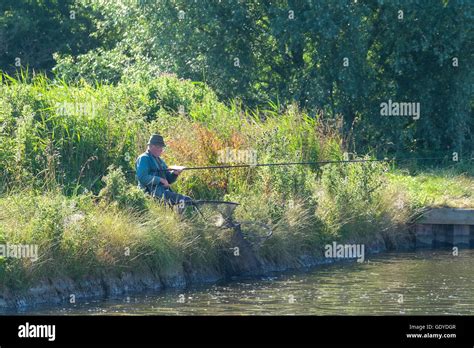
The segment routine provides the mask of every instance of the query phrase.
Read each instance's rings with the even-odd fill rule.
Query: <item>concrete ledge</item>
[[[474,225],[474,209],[470,208],[463,209],[461,208],[433,208],[422,215],[416,222],[416,224],[446,225]]]

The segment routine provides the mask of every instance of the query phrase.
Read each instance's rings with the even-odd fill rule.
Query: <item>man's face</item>
[[[163,147],[156,145],[150,145],[150,151],[155,157],[159,157],[163,153],[164,149]]]

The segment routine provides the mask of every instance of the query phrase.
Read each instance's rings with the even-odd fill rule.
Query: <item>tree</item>
[[[99,43],[88,35],[94,30],[90,12],[83,7],[74,5],[75,0],[3,0],[0,4],[0,69],[12,75],[16,70],[27,67],[31,70],[50,72],[55,64],[53,53],[57,52],[75,55],[86,52]]]

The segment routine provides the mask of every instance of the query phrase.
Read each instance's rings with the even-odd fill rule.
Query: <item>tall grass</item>
[[[149,269],[159,273],[171,272],[187,263],[196,268],[219,268],[219,255],[227,246],[229,235],[203,225],[197,220],[180,219],[173,211],[159,205],[136,188],[134,176],[134,160],[145,149],[148,136],[156,132],[163,133],[168,146],[164,156],[167,163],[194,166],[219,164],[219,151],[229,148],[238,151],[255,151],[258,162],[310,161],[343,159],[343,141],[336,131],[293,105],[283,110],[280,105],[270,103],[268,109],[248,110],[237,101],[223,105],[205,85],[180,80],[172,76],[164,76],[144,85],[137,83],[121,83],[116,86],[80,84],[68,85],[62,81],[51,81],[40,75],[16,79],[3,75],[0,79],[0,242],[14,244],[39,244],[41,256],[37,262],[0,258],[0,285],[9,289],[21,288],[47,277],[70,277],[74,279],[92,275]],[[199,199],[224,199],[241,202],[236,214],[237,219],[261,221],[273,226],[274,236],[259,250],[260,256],[274,262],[296,262],[300,255],[319,255],[324,244],[336,240],[363,242],[373,240],[380,233],[395,242],[397,227],[407,222],[424,205],[474,206],[473,181],[467,174],[460,176],[454,172],[423,174],[413,177],[403,172],[391,171],[382,163],[371,163],[324,166],[249,167],[244,169],[184,172],[175,186],[179,191]]]

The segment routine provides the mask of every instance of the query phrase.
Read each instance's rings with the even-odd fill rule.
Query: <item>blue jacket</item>
[[[148,150],[137,158],[136,163],[136,178],[138,182],[138,187],[150,193],[154,193],[161,196],[166,189],[160,181],[160,178],[165,178],[171,184],[176,181],[177,175],[165,170],[168,168],[165,162],[159,157],[153,156]]]

